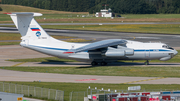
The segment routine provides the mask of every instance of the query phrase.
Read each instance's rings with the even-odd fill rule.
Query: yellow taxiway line
[[[164,79],[166,77],[159,77],[161,78],[156,78],[143,80],[135,81],[123,83],[121,84],[128,84],[140,82],[149,81],[153,80]]]
[[[11,67],[15,67],[23,64],[27,62],[22,62],[17,64],[16,64]]]

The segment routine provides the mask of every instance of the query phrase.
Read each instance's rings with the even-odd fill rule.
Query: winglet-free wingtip
[[[75,52],[65,52],[62,54],[73,54]]]

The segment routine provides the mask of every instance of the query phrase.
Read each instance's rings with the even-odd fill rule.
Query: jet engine
[[[111,49],[113,50],[109,49],[104,53],[105,56],[110,57],[121,57],[134,55],[134,50],[132,49]]]
[[[105,56],[110,57],[124,57],[125,55],[125,51],[123,50],[108,50],[105,54]]]

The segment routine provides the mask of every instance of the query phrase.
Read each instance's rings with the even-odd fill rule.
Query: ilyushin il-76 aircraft
[[[34,16],[42,16],[42,14],[40,13],[21,12],[17,13],[8,13],[6,14],[10,15],[13,21],[20,33],[22,37],[21,38],[22,40],[20,44],[22,46],[42,53],[61,58],[61,57],[77,59],[83,59],[90,60],[92,66],[99,65],[108,65],[106,64],[113,61],[122,60],[146,60],[145,64],[149,64],[149,60],[153,60],[156,59],[161,60],[163,61],[168,60],[175,56],[178,52],[174,49],[166,44],[162,43],[145,43],[136,41],[132,41],[123,39],[112,39],[104,40],[92,43],[74,43],[66,42],[59,40],[55,39],[47,34],[42,27],[38,24],[34,18]]]

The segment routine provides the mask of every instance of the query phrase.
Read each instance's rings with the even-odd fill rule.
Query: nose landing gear
[[[148,60],[143,64],[148,65],[149,65],[149,60]]]

